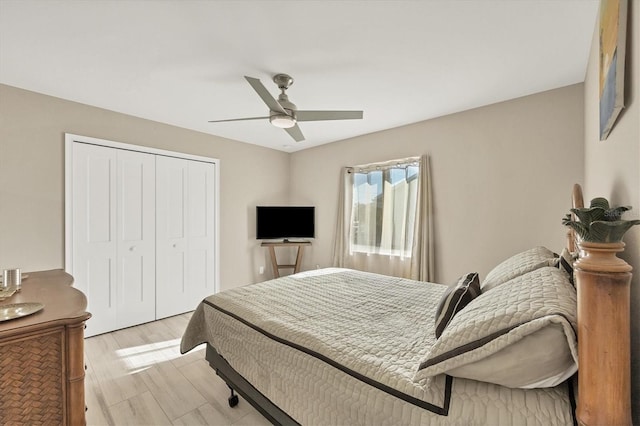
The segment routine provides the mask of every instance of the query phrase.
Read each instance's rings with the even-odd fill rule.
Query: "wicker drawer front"
[[[64,410],[63,359],[63,332],[59,330],[44,334],[34,335],[28,338],[11,340],[0,343],[0,425],[19,424],[35,425],[40,424],[52,424],[59,425],[64,423]]]

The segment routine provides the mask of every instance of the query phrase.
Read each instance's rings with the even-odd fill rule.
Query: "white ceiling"
[[[5,84],[211,134],[289,152],[399,126],[583,81],[600,0],[500,0],[350,1],[82,0],[0,0],[0,82]],[[242,76],[258,77],[275,97],[279,92],[270,78],[277,73],[289,73],[296,81],[287,94],[300,110],[343,109],[364,109],[364,120],[304,122],[299,125],[307,140],[297,143],[285,132],[270,125],[267,120],[209,124],[208,120],[268,115],[268,109]]]

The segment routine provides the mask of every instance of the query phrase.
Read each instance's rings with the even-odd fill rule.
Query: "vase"
[[[616,255],[624,250],[624,243],[597,243],[584,241],[577,244],[581,252],[581,257],[574,265],[577,291],[578,337],[578,401],[576,414],[579,424],[584,426],[607,425],[631,425],[630,368],[630,288],[632,267]]]

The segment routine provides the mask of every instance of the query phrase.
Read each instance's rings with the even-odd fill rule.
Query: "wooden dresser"
[[[85,295],[80,291],[72,287],[73,277],[62,270],[28,272],[28,279],[22,280],[22,291],[0,302],[0,306],[26,302],[37,302],[44,305],[44,309],[31,315],[16,319],[0,322],[0,425],[17,424],[85,425],[84,373],[84,325],[90,315],[86,310],[87,303]]]

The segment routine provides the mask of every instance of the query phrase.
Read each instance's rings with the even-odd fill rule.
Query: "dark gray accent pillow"
[[[575,286],[574,279],[574,269],[573,267],[574,263],[578,258],[577,253],[572,253],[565,247],[559,257],[555,259],[551,266],[555,266],[559,269],[567,274],[570,282]]]
[[[481,294],[479,278],[477,273],[472,273],[468,273],[459,278],[454,286],[449,287],[440,300],[436,311],[435,328],[435,334],[438,339],[446,327],[456,314],[475,298]]]

